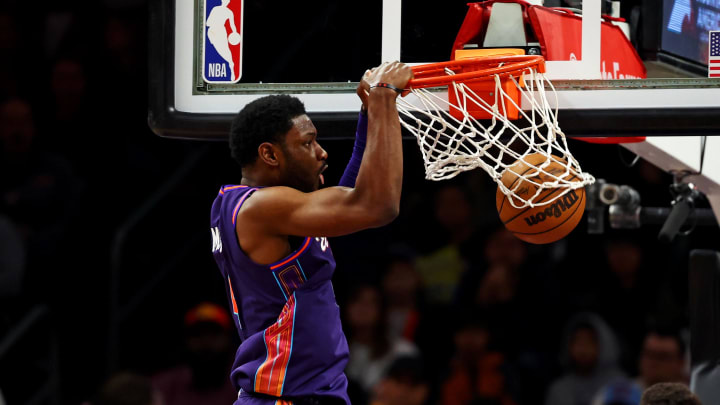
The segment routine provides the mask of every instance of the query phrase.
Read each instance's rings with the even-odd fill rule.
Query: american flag
[[[708,77],[715,77],[720,78],[720,31],[710,31],[709,36],[709,49],[708,72]]]

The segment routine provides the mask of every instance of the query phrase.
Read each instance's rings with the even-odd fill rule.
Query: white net
[[[514,76],[494,77],[494,88],[487,102],[473,90],[473,83],[452,82],[448,87],[457,102],[451,104],[447,93],[437,92],[438,88],[412,88],[407,98],[399,98],[398,105],[402,125],[416,137],[425,164],[426,178],[432,180],[450,179],[462,172],[480,167],[493,179],[515,208],[532,207],[550,204],[570,191],[594,183],[593,176],[582,171],[577,161],[570,152],[564,135],[557,122],[557,109],[552,108],[547,95],[554,97],[557,105],[557,95],[549,80],[535,69],[529,68],[522,72],[526,75],[520,82]],[[520,99],[532,108],[523,111],[518,100],[509,95],[503,82],[509,80],[519,91]],[[467,111],[480,109],[491,117],[487,120],[478,120]],[[513,120],[508,115],[513,108],[519,110],[519,119]],[[453,70],[445,69],[445,74],[454,76]],[[554,192],[543,192],[553,188]]]

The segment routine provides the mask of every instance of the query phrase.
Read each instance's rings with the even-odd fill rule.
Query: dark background
[[[9,0],[0,5],[0,125],[9,140],[0,145],[0,215],[11,223],[25,246],[7,257],[26,258],[19,283],[6,282],[7,292],[0,298],[0,341],[12,336],[30,313],[39,308],[43,314],[0,359],[0,388],[9,404],[25,403],[50,379],[55,364],[59,369],[59,389],[48,396],[62,403],[77,404],[91,397],[101,382],[117,370],[131,370],[147,376],[179,363],[182,357],[183,316],[187,310],[203,300],[226,304],[222,281],[210,254],[209,207],[220,186],[239,182],[240,172],[224,143],[205,143],[159,138],[147,127],[147,52],[147,15],[144,1],[24,2]],[[649,321],[687,327],[687,261],[690,248],[718,248],[718,228],[702,228],[665,246],[656,241],[657,227],[589,235],[584,220],[566,240],[546,246],[528,246],[528,260],[520,273],[519,316],[504,320],[524,332],[506,344],[508,356],[525,348],[539,359],[538,368],[520,377],[539,377],[525,389],[528,404],[540,400],[549,382],[560,373],[558,359],[563,323],[580,310],[598,311],[627,340],[622,366],[633,375],[640,335]],[[401,216],[391,226],[329,241],[338,261],[335,283],[338,300],[342,308],[352,287],[360,281],[378,285],[389,250],[400,245],[421,257],[448,243],[448,232],[435,221],[434,197],[445,184],[425,181],[419,154],[414,141],[405,141],[405,175]],[[631,168],[625,163],[633,158],[617,146],[588,145],[573,140],[571,147],[584,169],[609,182],[634,186],[641,194],[645,206],[670,206],[670,176],[642,161]],[[494,207],[495,187],[485,174],[476,171],[448,183],[464,190],[472,203],[473,236],[466,244],[481,258],[487,237],[500,227]],[[622,300],[612,298],[613,274],[607,269],[606,246],[614,240],[637,245],[643,254],[638,287]],[[440,322],[427,337],[433,344],[421,348],[441,371],[451,351],[452,325]],[[449,15],[433,28],[445,34],[420,33],[448,49],[464,14],[465,2],[455,2],[442,9]],[[337,183],[353,146],[351,140],[324,142],[330,156],[327,183]],[[363,16],[362,6],[342,5],[336,13]],[[365,70],[351,63],[341,78],[355,79]],[[408,59],[440,59],[409,48]],[[121,315],[112,320],[112,293],[116,291]],[[467,274],[483,277],[482,264],[466,268]],[[326,60],[306,69],[314,71],[333,62]],[[111,286],[113,270],[117,271],[116,289]],[[118,340],[110,340],[115,329]]]

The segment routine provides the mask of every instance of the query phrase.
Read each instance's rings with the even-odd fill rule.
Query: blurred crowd
[[[36,387],[17,384],[18,379],[41,383],[47,378],[45,334],[56,333],[62,403],[123,404],[230,404],[236,396],[228,375],[237,339],[226,311],[224,291],[210,254],[207,227],[210,204],[218,187],[240,177],[224,145],[212,145],[196,167],[152,213],[153,221],[132,236],[120,293],[127,303],[154,276],[163,281],[126,316],[124,331],[118,339],[119,361],[107,361],[108,296],[114,292],[110,272],[113,243],[124,223],[199,149],[199,143],[157,138],[147,127],[147,87],[146,10],[142,1],[79,2],[75,5],[45,4],[41,12],[34,3],[9,0],[0,5],[0,341],[11,336],[30,309],[42,304],[50,312],[37,334],[29,333],[8,352],[0,353],[0,389],[8,403],[24,403]],[[502,228],[494,209],[495,186],[480,172],[439,183],[424,182],[416,146],[407,142],[406,181],[400,218],[390,227],[330,240],[338,265],[334,283],[351,352],[347,371],[353,404],[391,405],[637,405],[645,389],[657,383],[688,383],[686,254],[702,236],[682,238],[671,246],[656,243],[652,230],[587,235],[584,222],[565,240],[546,246],[527,245]],[[668,177],[644,161],[632,168],[607,164],[617,161],[615,148],[577,144],[578,156],[589,171],[619,182],[637,184],[643,197],[666,206]],[[353,143],[337,141],[326,144],[337,177]],[[178,257],[170,271],[162,272],[164,257]],[[182,249],[191,252],[188,259],[175,253]]]

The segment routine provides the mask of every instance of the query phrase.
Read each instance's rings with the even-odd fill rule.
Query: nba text
[[[209,63],[207,69],[207,76],[215,78],[228,78],[227,65],[223,63]]]

